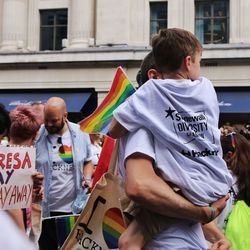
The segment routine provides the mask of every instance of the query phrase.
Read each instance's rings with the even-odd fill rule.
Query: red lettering
[[[14,154],[13,158],[16,162],[17,163],[13,165],[14,170],[15,169],[19,169],[21,165],[21,160],[19,158],[19,153],[18,152]]]
[[[11,203],[14,204],[16,203],[17,192],[16,188],[17,190],[17,188],[16,184],[13,188],[9,201],[9,206]],[[13,198],[13,203],[12,201]]]
[[[31,168],[31,162],[28,152],[26,152],[23,163],[22,164],[22,168],[23,170],[26,166],[27,163],[27,168]]]
[[[11,169],[12,161],[12,153],[8,153],[7,156],[6,165],[6,169]]]
[[[5,169],[5,164],[3,162],[5,159],[5,154],[0,154],[0,165],[2,169]]]
[[[22,201],[22,197],[23,187],[21,191],[19,191],[19,186],[15,187],[17,188],[16,194],[17,194],[16,200],[17,202],[21,202]]]

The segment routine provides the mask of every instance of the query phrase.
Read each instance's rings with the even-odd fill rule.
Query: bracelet
[[[211,206],[209,206],[210,210],[211,210],[210,221],[213,221],[215,218],[215,208]]]
[[[82,181],[91,181],[93,179],[89,176],[82,176]]]

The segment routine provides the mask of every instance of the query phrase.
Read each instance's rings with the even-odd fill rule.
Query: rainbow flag
[[[79,215],[68,215],[64,216],[60,216],[53,218],[55,219],[55,223],[57,236],[58,246],[61,247],[68,236],[72,230],[79,216]]]
[[[107,134],[109,126],[112,120],[112,114],[115,109],[131,95],[136,91],[132,84],[128,79],[123,71],[121,67],[118,67],[110,90],[108,94],[102,102],[92,114],[80,122],[79,122],[81,130],[87,133],[99,133]]]

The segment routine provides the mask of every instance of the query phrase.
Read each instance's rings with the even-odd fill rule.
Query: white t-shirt
[[[236,176],[232,174],[233,176],[233,184],[230,191],[230,197],[227,201],[227,205],[226,206],[223,210],[219,215],[217,219],[217,226],[222,230],[224,230],[226,225],[226,221],[236,202],[236,196],[238,193],[237,177]]]
[[[145,249],[153,250],[164,249],[169,249],[182,250],[186,249],[191,250],[203,250],[207,249],[207,247],[201,227],[200,223],[193,223],[187,220],[180,219],[176,219],[176,222],[171,224],[168,228],[152,239],[144,248]],[[131,133],[126,136],[120,139],[119,148],[119,172],[121,176],[125,177],[125,161],[128,157],[134,153],[141,153],[151,157],[155,161],[154,143],[154,139],[151,133],[145,129],[140,129],[136,131]]]
[[[201,78],[195,81],[187,80],[150,80],[144,85],[124,103],[119,106],[113,113],[114,117],[130,132],[134,131],[143,126],[152,132],[154,139],[154,144],[157,166],[162,173],[162,177],[167,181],[171,182],[180,188],[185,196],[193,203],[199,205],[204,206],[209,204],[226,194],[232,184],[232,178],[222,157],[222,152],[220,142],[220,133],[218,126],[219,111],[217,97],[211,82],[205,78]]]
[[[52,148],[52,176],[50,190],[50,210],[60,212],[71,212],[71,206],[74,200],[75,196],[74,172],[73,157],[73,153],[71,137],[70,132],[66,131],[62,136],[56,135],[49,135]]]
[[[13,250],[34,250],[36,249],[35,245],[32,244],[25,235],[25,234],[20,231],[20,230],[9,215],[4,211],[0,211],[0,241],[1,245],[0,249]]]
[[[92,159],[92,163],[94,167],[96,167],[98,163],[100,156],[102,148],[99,144],[95,144],[91,143]]]

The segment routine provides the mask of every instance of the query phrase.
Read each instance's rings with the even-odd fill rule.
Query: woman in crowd
[[[40,125],[36,118],[37,118],[36,114],[31,107],[26,106],[22,106],[15,108],[10,114],[3,105],[0,105],[0,136],[1,142],[4,142],[3,145],[10,144],[8,145],[31,146],[34,144],[35,137]],[[27,214],[20,209],[11,209],[6,212],[2,211],[0,215],[2,219],[1,228],[1,244],[3,244],[9,249],[34,249],[34,246],[30,245],[26,238],[21,232],[25,233],[26,225],[27,220],[23,220],[25,219]],[[42,200],[43,194],[42,185],[43,177],[40,173],[36,172],[32,174],[33,184],[32,201],[34,202]],[[11,231],[11,235],[16,239],[15,241],[11,240],[9,236],[9,231]],[[15,224],[18,226],[15,229]],[[11,220],[12,217],[13,223]],[[21,231],[17,229],[21,229]]]
[[[28,106],[17,106],[14,110],[10,112],[10,117],[11,123],[9,131],[9,145],[28,146],[28,147],[33,146],[38,131],[40,126],[37,116],[32,107]],[[26,231],[27,227],[27,222],[28,220],[26,211],[24,212],[19,209],[13,209],[8,211],[12,216],[21,230]],[[34,199],[32,201],[41,200],[43,194],[41,184],[43,177],[40,173],[36,172],[37,173],[33,173],[34,186],[32,198]]]
[[[250,166],[250,143],[245,137],[240,134],[236,133],[232,133],[227,136],[221,138],[221,140],[223,151],[223,157],[227,163],[228,167],[232,172],[232,174],[235,178],[235,183],[231,190],[232,196],[235,200],[234,201],[235,206],[231,212],[232,213],[226,220],[227,221],[225,231],[227,237],[231,240],[234,250],[246,249],[250,249],[250,237],[249,239],[250,231]],[[234,224],[235,218],[237,226]],[[232,214],[234,217],[231,217]]]
[[[234,178],[234,183],[230,191],[231,195],[229,200],[227,206],[219,216],[217,222],[214,221],[210,223],[203,226],[203,230],[205,233],[207,239],[211,241],[215,236],[218,232],[216,225],[216,222],[221,231],[222,232],[229,229],[229,223],[227,224],[228,219],[230,220],[229,214],[233,211],[234,204],[238,201],[244,202],[245,206],[249,208],[249,214],[250,212],[250,143],[245,137],[238,133],[233,132],[226,135],[221,135],[221,143],[223,151],[223,157],[226,162],[228,167],[231,171]],[[239,237],[243,237],[230,225],[230,235],[226,234],[227,238],[232,241],[232,245],[234,250],[243,249],[250,249],[250,241],[247,243]],[[237,246],[241,246],[243,248],[236,248],[235,243],[237,241]],[[250,228],[245,230],[249,230],[246,234],[250,236]],[[245,218],[246,221],[250,219]]]

